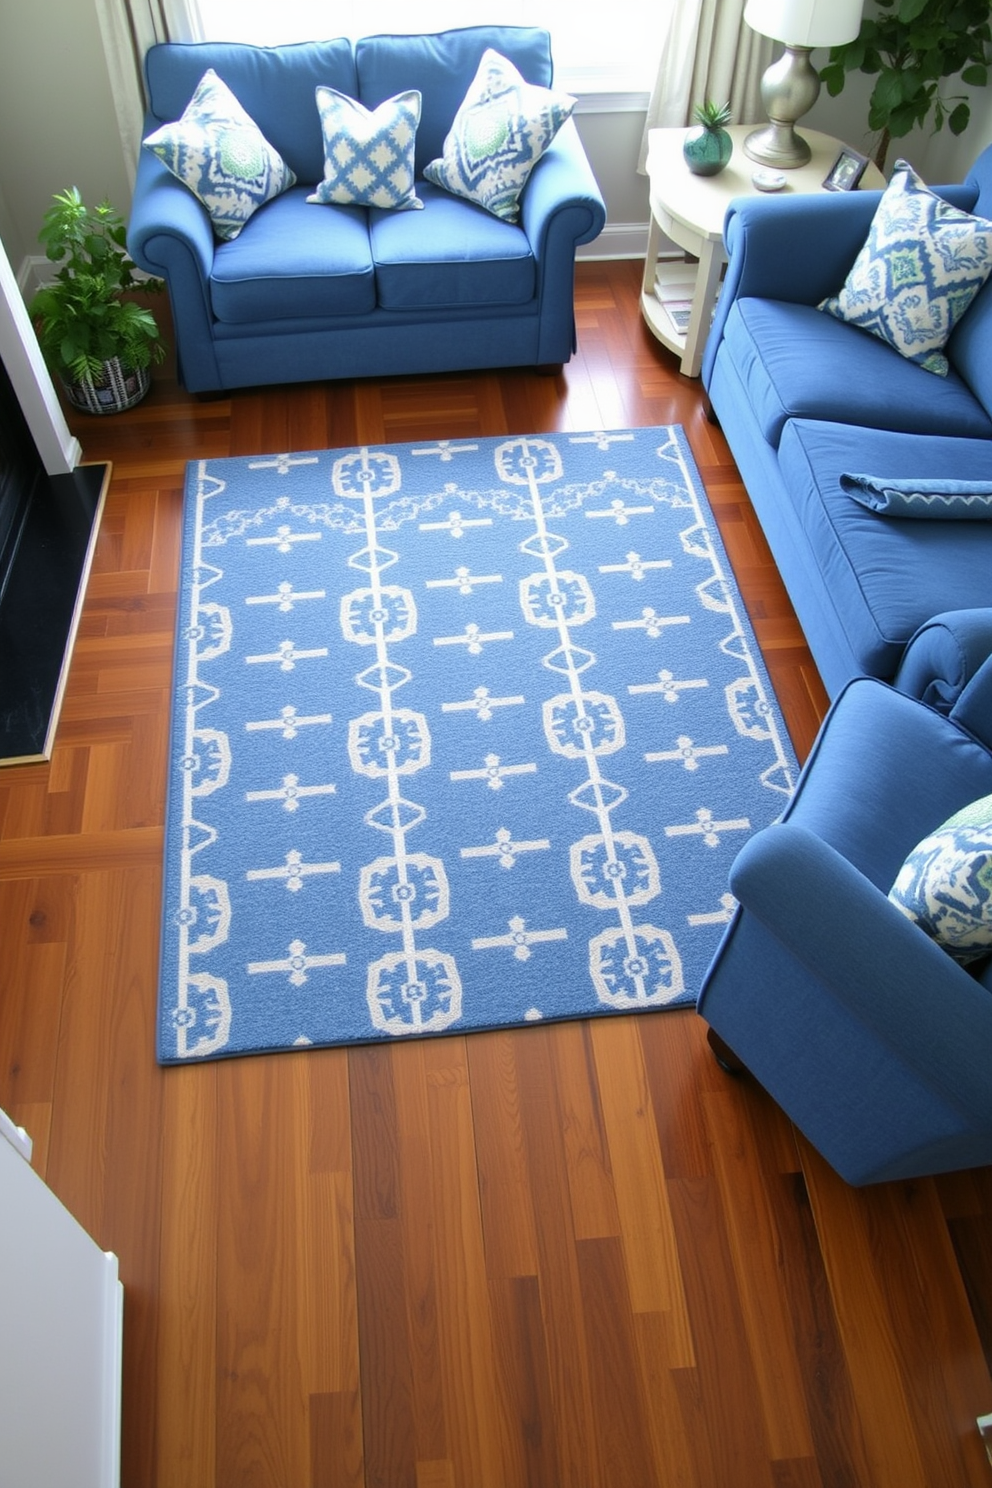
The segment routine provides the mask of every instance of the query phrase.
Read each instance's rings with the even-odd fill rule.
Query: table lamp
[[[796,168],[807,163],[812,155],[808,143],[794,131],[794,124],[814,105],[820,90],[820,77],[809,61],[812,48],[842,45],[858,37],[864,0],[748,0],[743,20],[755,31],[785,44],[784,54],[767,68],[761,81],[761,96],[770,124],[747,135],[743,147],[746,155],[754,161],[780,169]]]

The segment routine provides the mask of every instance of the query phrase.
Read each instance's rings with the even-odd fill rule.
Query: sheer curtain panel
[[[148,47],[157,42],[172,40],[203,40],[196,0],[95,0],[128,175],[133,185],[141,142],[145,105],[142,62]]]
[[[678,0],[671,15],[668,33],[662,47],[658,72],[648,109],[638,168],[644,174],[649,129],[661,127],[681,127],[691,123],[693,107],[709,98],[719,103],[730,102],[734,123],[758,123],[764,118],[760,93],[761,78],[772,58],[774,43],[744,23],[745,0]]]

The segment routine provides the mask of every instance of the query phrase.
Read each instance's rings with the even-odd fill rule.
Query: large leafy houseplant
[[[148,387],[150,365],[163,359],[166,350],[153,312],[128,294],[132,291],[160,291],[161,281],[136,279],[136,266],[127,253],[125,223],[107,200],[90,210],[75,186],[54,195],[39,236],[49,259],[60,266],[54,278],[34,295],[30,308],[40,345],[50,367],[61,379],[72,404],[92,412],[116,411],[138,401]]]
[[[952,133],[959,136],[969,124],[970,106],[966,95],[943,96],[941,85],[945,79],[958,78],[966,85],[982,87],[987,84],[992,53],[992,30],[990,26],[990,0],[874,0],[874,14],[864,17],[857,39],[833,49],[819,76],[833,97],[842,91],[847,73],[857,69],[876,78],[869,103],[869,128],[880,132],[874,162],[883,170],[891,139],[907,135],[913,127],[924,125],[932,115],[934,131],[947,124]]]

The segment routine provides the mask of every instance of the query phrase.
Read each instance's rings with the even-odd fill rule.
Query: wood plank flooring
[[[0,770],[0,1104],[35,1137],[36,1166],[100,1245],[118,1254],[125,1294],[123,1488],[736,1488],[990,1488],[992,1474],[974,1420],[992,1407],[992,1170],[853,1192],[831,1173],[752,1080],[725,1077],[707,1052],[702,1022],[689,1010],[389,1046],[285,1054],[161,1070],[153,1057],[167,717],[183,471],[186,459],[399,440],[680,423],[686,428],[800,757],[807,753],[826,699],[720,431],[706,420],[701,393],[640,325],[637,263],[585,264],[578,266],[579,353],[557,379],[519,372],[275,389],[198,402],[162,372],[147,403],[115,420],[72,419],[88,459],[113,461],[114,472],[52,763]]]

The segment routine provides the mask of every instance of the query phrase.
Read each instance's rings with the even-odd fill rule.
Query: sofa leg
[[[720,427],[719,421],[708,395],[704,393],[703,398],[703,408],[708,422],[716,427]]]
[[[707,1031],[707,1040],[718,1064],[727,1074],[738,1075],[746,1072],[746,1067],[730,1047],[710,1027]]]
[[[556,377],[562,373],[563,365],[561,362],[556,364],[545,364],[537,365],[535,369],[538,375],[549,377]]]

